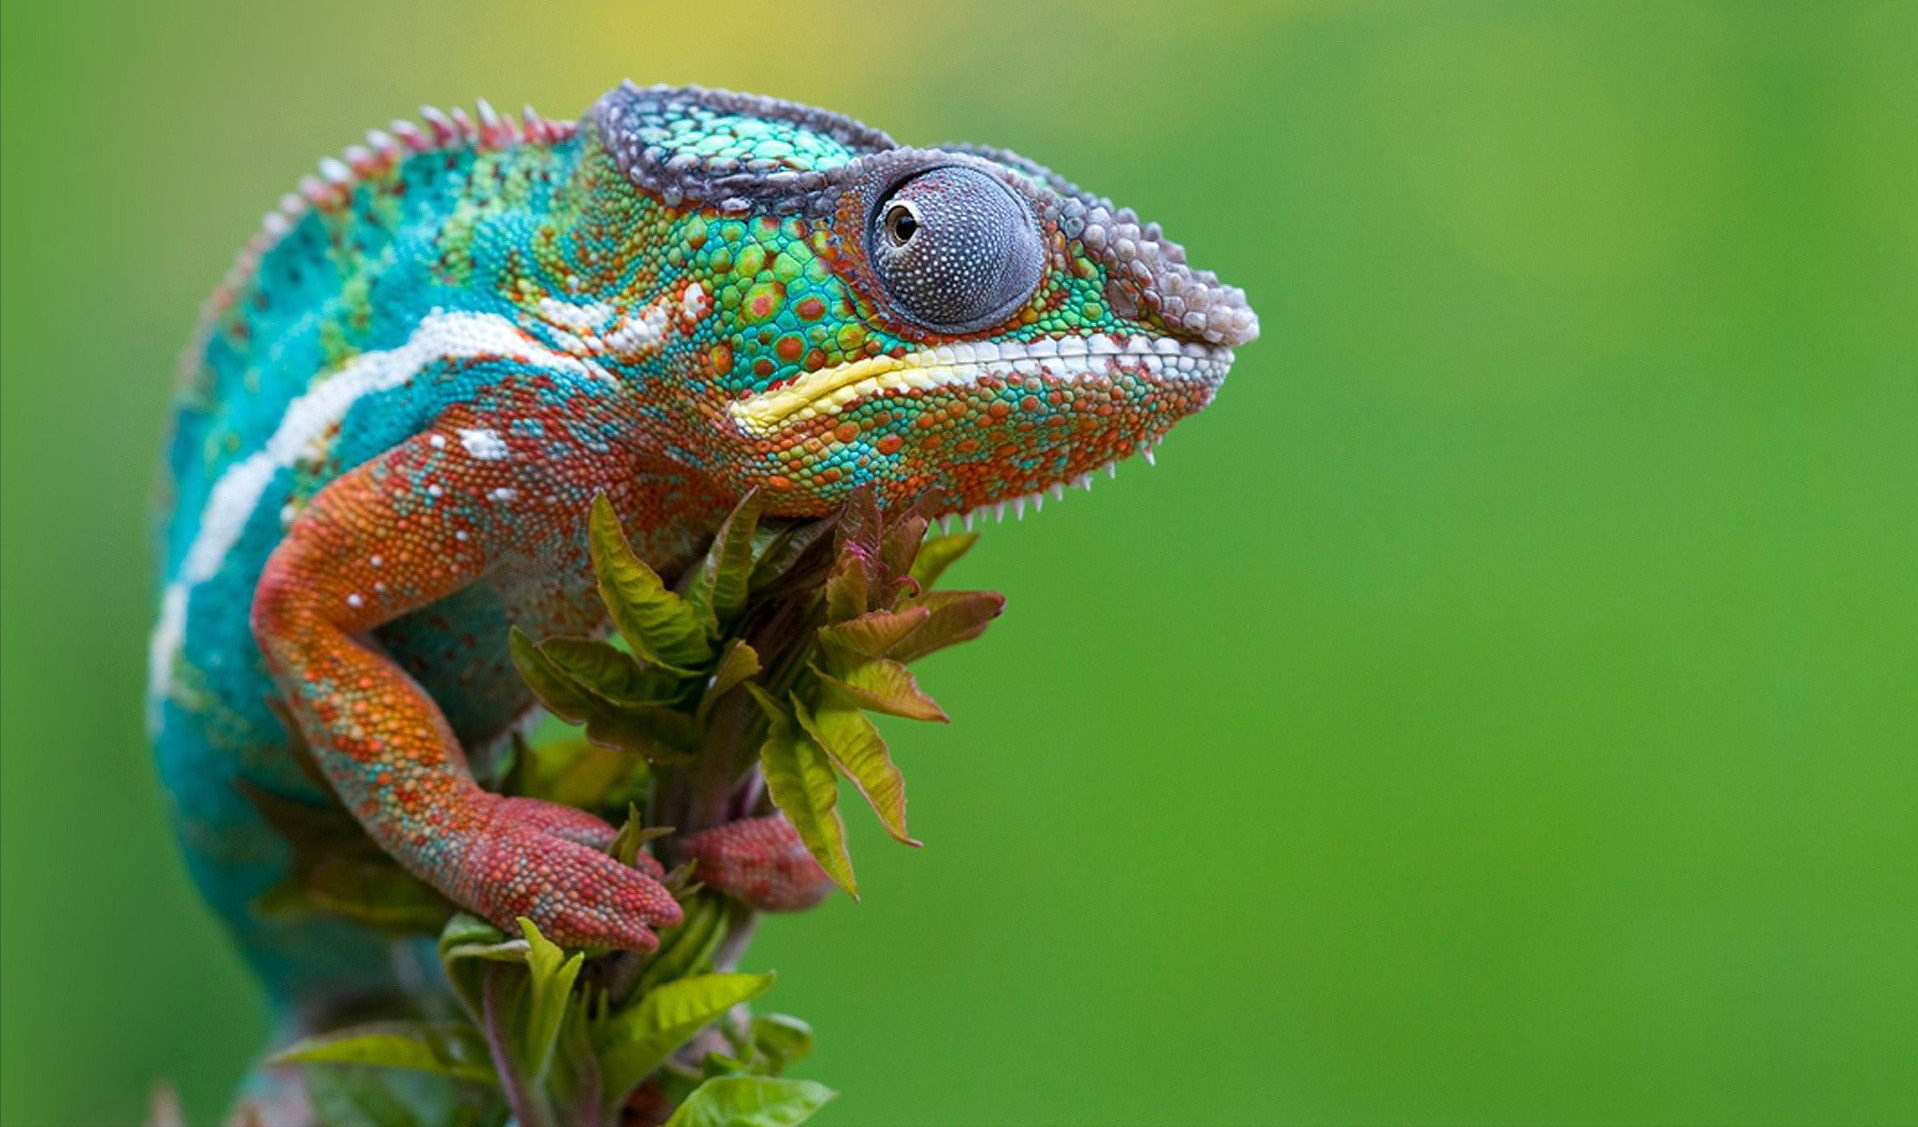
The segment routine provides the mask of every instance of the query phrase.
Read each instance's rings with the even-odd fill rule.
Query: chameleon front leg
[[[597,818],[566,806],[492,794],[477,785],[446,717],[420,686],[368,637],[372,629],[478,581],[504,558],[523,558],[536,545],[541,559],[566,560],[597,479],[612,483],[624,466],[583,464],[561,472],[550,459],[500,457],[490,438],[468,457],[459,443],[473,434],[472,420],[444,421],[329,483],[294,521],[257,583],[252,615],[254,635],[303,735],[339,796],[376,841],[407,868],[458,902],[510,931],[523,915],[557,943],[650,950],[658,943],[652,929],[682,922],[680,906],[651,872],[624,866],[602,850],[615,831]]]

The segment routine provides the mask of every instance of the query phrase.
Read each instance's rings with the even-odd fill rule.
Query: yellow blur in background
[[[771,922],[746,965],[782,972],[769,1002],[814,1023],[821,1048],[800,1070],[842,1091],[818,1124],[1910,1122],[1918,1118],[1918,5],[1907,3],[1304,3],[1236,5],[434,3],[416,6],[9,0],[0,19],[2,425],[0,1119],[23,1125],[135,1122],[154,1079],[170,1078],[196,1122],[211,1121],[266,1032],[249,983],[189,888],[167,831],[141,728],[150,492],[174,361],[200,302],[269,205],[320,158],[423,102],[521,104],[571,116],[622,77],[741,88],[835,108],[917,144],[960,138],[1014,148],[1163,224],[1199,264],[1246,288],[1264,324],[1211,410],[1173,433],[1159,460],[986,539],[954,578],[1010,596],[993,632],[923,671],[956,723],[892,731],[926,850],[904,851],[852,818],[865,900]]]

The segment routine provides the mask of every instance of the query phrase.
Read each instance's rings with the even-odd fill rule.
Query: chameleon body
[[[954,515],[1039,496],[1154,445],[1177,420],[1205,406],[1256,323],[1240,292],[1197,270],[1152,226],[1011,153],[968,146],[913,149],[839,115],[750,95],[622,85],[575,123],[427,112],[425,123],[375,131],[286,199],[213,297],[187,358],[170,447],[159,616],[151,647],[150,726],[193,876],[292,1020],[346,995],[404,984],[387,942],[342,924],[267,918],[255,902],[285,874],[289,852],[242,790],[319,804],[332,800],[289,750],[298,736],[338,797],[386,851],[453,900],[505,926],[523,914],[560,943],[647,949],[680,912],[652,864],[626,868],[603,852],[612,829],[578,810],[492,794],[477,785],[463,753],[510,730],[531,704],[506,655],[509,623],[539,636],[603,631],[584,538],[592,498],[606,493],[645,557],[665,575],[685,566],[744,492],[759,488],[771,514],[821,514],[865,482],[894,504],[937,489]],[[807,901],[804,890],[768,889],[755,853],[791,854],[775,824],[715,841],[711,875],[751,871],[770,907]]]

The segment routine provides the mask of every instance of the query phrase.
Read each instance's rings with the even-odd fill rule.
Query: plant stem
[[[714,971],[726,972],[734,970],[756,930],[758,914],[745,906],[734,904],[729,914],[726,933],[712,954]]]
[[[529,1086],[521,1073],[513,1051],[513,1039],[509,1024],[510,999],[506,996],[511,987],[512,974],[505,964],[488,964],[483,975],[481,989],[483,1026],[491,1057],[504,1097],[518,1127],[554,1127],[553,1113],[542,1092]]]

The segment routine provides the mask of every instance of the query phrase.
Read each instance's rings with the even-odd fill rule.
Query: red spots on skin
[[[771,376],[776,369],[771,360],[762,356],[754,361],[753,370],[755,375],[763,378]]]
[[[746,303],[746,309],[753,318],[758,319],[770,318],[776,313],[782,303],[781,297],[771,292],[758,292],[749,297]]]
[[[729,346],[721,344],[713,347],[709,353],[709,358],[713,371],[720,376],[729,375],[733,368],[733,352]]]
[[[1040,402],[1036,396],[1028,395],[1021,399],[1020,404],[1021,411],[1030,412],[1035,412],[1039,410],[1040,406]]]
[[[816,296],[809,296],[796,304],[795,311],[801,319],[808,321],[814,321],[824,316],[826,306],[823,300]]]
[[[804,342],[796,336],[787,335],[779,338],[775,347],[776,354],[783,360],[790,362],[796,362],[804,352]]]
[[[903,444],[903,439],[898,434],[887,434],[876,443],[876,448],[881,454],[890,455],[897,452]]]
[[[840,443],[849,443],[855,440],[859,433],[859,428],[856,423],[848,421],[841,424],[834,429],[833,435]]]

